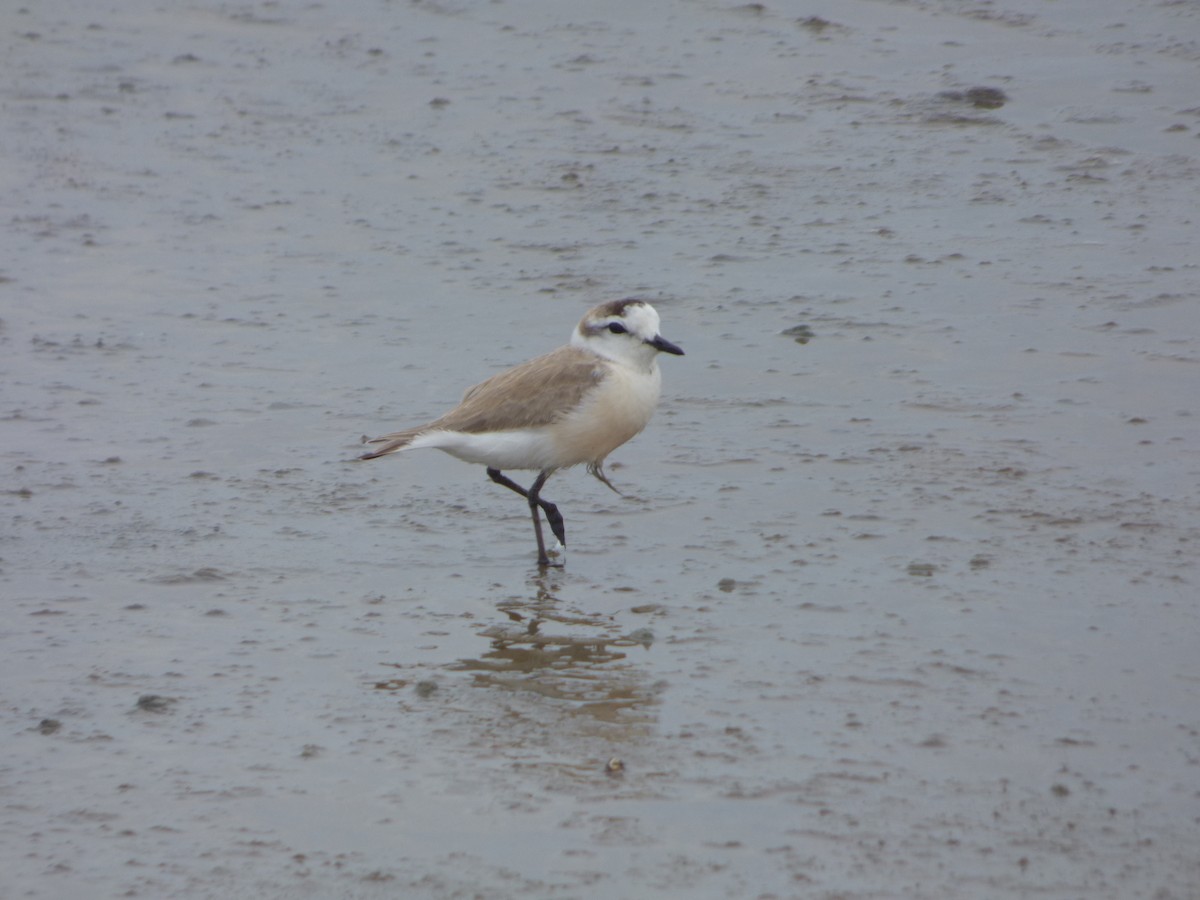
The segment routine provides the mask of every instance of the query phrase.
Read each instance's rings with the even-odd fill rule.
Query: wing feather
[[[454,409],[426,425],[381,436],[367,442],[387,444],[377,451],[363,455],[360,459],[371,459],[401,450],[420,434],[433,431],[454,431],[474,434],[550,425],[578,406],[586,394],[602,382],[608,373],[604,360],[590,351],[568,345],[500,373],[467,389],[460,404]]]
[[[458,407],[426,426],[422,431],[445,430],[478,433],[545,426],[551,424],[576,407],[587,393],[601,383],[607,373],[603,360],[592,352],[571,346],[566,346],[496,375],[468,389]]]

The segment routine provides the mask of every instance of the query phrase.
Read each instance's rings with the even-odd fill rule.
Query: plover
[[[683,350],[659,334],[660,317],[651,305],[638,299],[624,299],[597,305],[582,318],[567,345],[501,373],[467,390],[456,408],[428,424],[368,440],[385,446],[359,458],[366,461],[404,450],[428,447],[440,449],[464,461],[485,465],[489,479],[526,497],[531,512],[538,549],[538,566],[551,565],[543,538],[539,508],[562,547],[566,545],[564,520],[556,505],[539,496],[552,472],[583,463],[589,472],[618,494],[602,469],[607,455],[643,430],[652,415],[660,395],[661,375],[656,358],[660,352],[683,356]],[[528,490],[501,473],[507,468],[539,471]]]

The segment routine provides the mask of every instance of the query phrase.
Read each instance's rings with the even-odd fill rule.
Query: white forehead
[[[623,315],[610,317],[612,321],[620,320],[624,322],[626,328],[642,337],[651,338],[657,336],[660,326],[660,317],[654,308],[647,304],[639,303],[626,306]]]

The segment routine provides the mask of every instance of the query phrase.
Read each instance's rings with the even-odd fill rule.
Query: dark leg
[[[603,460],[587,464],[587,471],[620,496],[626,496],[610,482],[603,470]]]
[[[528,499],[538,544],[539,558],[539,565],[546,566],[550,564],[549,559],[545,551],[540,519],[538,512],[539,506],[544,513],[557,540],[565,546],[565,522],[556,505],[540,497],[540,491],[551,473],[550,469],[542,471],[528,491],[501,473],[497,468],[487,468],[487,474],[492,481],[508,488]]]
[[[550,566],[550,560],[545,551],[539,509],[539,493],[550,473],[543,471],[538,476],[530,488],[527,495],[538,547],[538,563],[540,567]]]

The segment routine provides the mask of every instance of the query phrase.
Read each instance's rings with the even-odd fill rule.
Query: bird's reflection
[[[613,616],[583,613],[558,598],[559,584],[542,575],[533,578],[531,597],[507,599],[496,605],[508,621],[483,628],[479,634],[488,640],[488,649],[478,657],[463,659],[448,668],[474,673],[476,687],[531,693],[572,704],[573,712],[601,721],[628,721],[646,713],[646,707],[654,702],[656,691],[628,657],[632,650],[651,646],[648,632],[622,633]]]

